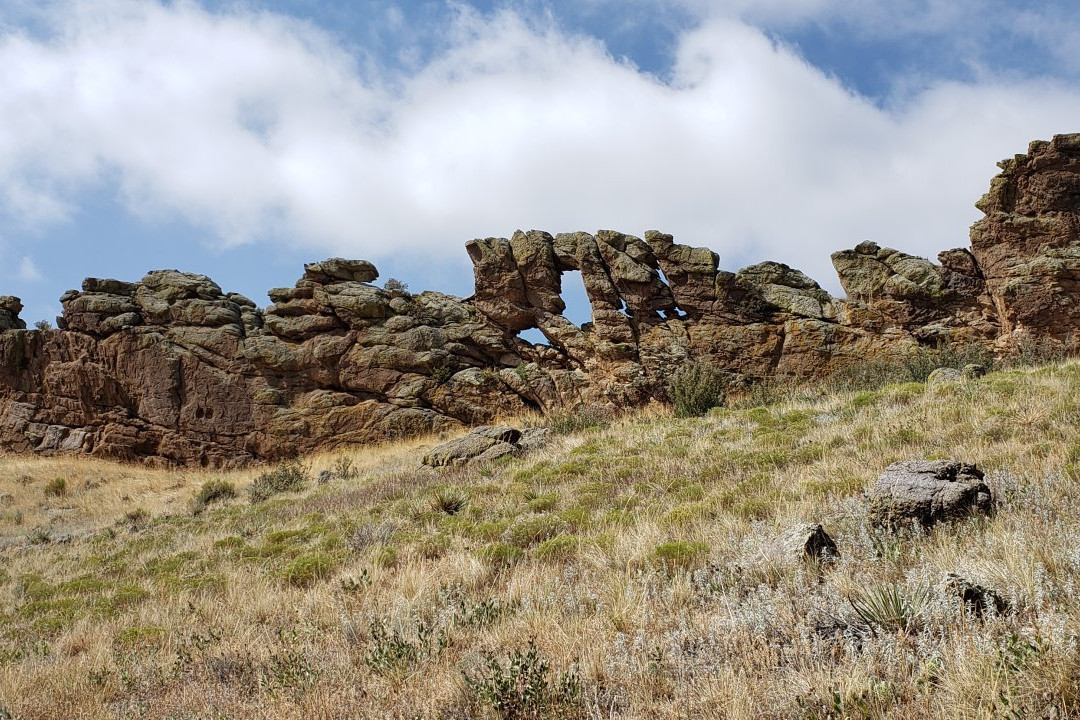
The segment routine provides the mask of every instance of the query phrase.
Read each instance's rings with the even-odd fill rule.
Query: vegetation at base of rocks
[[[677,417],[700,417],[714,408],[722,407],[725,403],[727,380],[725,373],[709,363],[699,362],[688,362],[677,369],[672,375],[668,384],[668,394]]]
[[[334,460],[329,471],[332,478],[344,480],[351,480],[356,478],[359,473],[355,466],[353,459],[346,455],[342,455]]]
[[[308,484],[307,469],[300,461],[290,461],[280,465],[276,468],[258,476],[248,489],[248,495],[252,504],[262,502],[276,495],[287,492],[296,492],[301,490]]]
[[[552,436],[544,447],[490,465],[432,469],[417,462],[434,439],[359,448],[305,458],[298,486],[253,503],[210,499],[204,512],[189,511],[204,489],[226,482],[241,493],[281,469],[173,470],[84,459],[7,456],[0,467],[0,704],[21,720],[61,717],[175,717],[640,718],[963,718],[1080,716],[1080,610],[1077,605],[1080,525],[1080,363],[1068,361],[1025,369],[1000,362],[986,376],[939,384],[906,381],[855,390],[775,384],[760,394],[732,390],[727,405],[693,418],[656,408]],[[867,491],[886,466],[913,458],[975,461],[994,495],[993,513],[893,531],[873,527]],[[804,523],[822,523],[840,553],[828,563],[788,554],[776,540]],[[54,478],[65,478],[65,495],[44,495]]]
[[[549,428],[555,435],[563,435],[607,428],[611,425],[613,418],[611,411],[596,405],[578,405],[580,406],[550,412],[542,420],[542,425]]]
[[[924,383],[935,369],[944,367],[960,370],[969,365],[978,365],[989,372],[999,362],[991,351],[980,345],[972,344],[937,348],[916,348],[899,355],[869,359],[849,364],[836,371],[825,380],[825,386],[833,390],[845,391],[878,389],[886,385],[910,382]]]
[[[1002,364],[1006,367],[1027,367],[1063,362],[1070,358],[1065,346],[1048,338],[1037,338],[1030,335],[1023,335],[1017,341],[1011,354],[1007,355]]]

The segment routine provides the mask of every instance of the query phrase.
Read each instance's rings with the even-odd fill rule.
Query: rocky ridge
[[[70,452],[157,462],[221,466],[285,457],[342,444],[371,442],[489,422],[525,410],[549,411],[585,404],[622,408],[664,398],[667,377],[687,360],[706,360],[750,381],[774,375],[820,377],[845,364],[923,346],[975,342],[1004,352],[1026,335],[1076,348],[1080,311],[1080,134],[1031,143],[1027,153],[1004,161],[978,206],[986,216],[971,229],[971,248],[942,251],[937,264],[867,241],[831,256],[847,298],[834,298],[802,272],[772,261],[731,272],[721,270],[716,252],[679,244],[668,234],[652,231],[638,237],[608,230],[552,235],[538,230],[470,241],[465,247],[474,265],[475,294],[467,299],[376,285],[378,270],[366,261],[334,258],[307,265],[294,287],[271,290],[265,311],[243,295],[225,292],[208,277],[172,270],[152,271],[138,282],[91,278],[63,296],[58,330],[25,330],[18,298],[0,297],[0,449],[18,452]],[[566,272],[581,272],[593,319],[580,328],[565,318],[561,281]],[[528,343],[518,333],[538,327],[548,344]]]

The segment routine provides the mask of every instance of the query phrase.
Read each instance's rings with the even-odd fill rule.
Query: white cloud
[[[23,256],[19,264],[17,276],[23,282],[32,282],[40,280],[42,277],[33,260],[28,256]]]
[[[463,8],[448,34],[451,49],[410,76],[368,79],[357,61],[312,27],[277,16],[242,12],[214,15],[193,4],[83,0],[55,8],[56,36],[45,41],[18,34],[0,35],[0,200],[10,216],[28,225],[63,221],[82,191],[118,177],[121,201],[146,217],[178,216],[206,227],[219,244],[250,242],[272,237],[326,251],[374,259],[413,252],[432,261],[461,260],[466,239],[534,227],[557,231],[611,227],[639,233],[654,227],[675,233],[679,241],[718,249],[726,266],[771,257],[800,267],[835,289],[827,254],[869,238],[922,255],[965,244],[967,225],[978,216],[971,204],[986,190],[996,159],[1023,150],[1029,140],[1068,131],[1080,113],[1080,91],[1057,84],[988,80],[976,85],[938,83],[886,111],[857,96],[742,20],[713,17],[681,36],[670,85],[611,58],[597,41],[565,34],[551,23],[528,23],[508,11],[485,17]],[[831,0],[818,0],[818,13],[839,6]],[[774,13],[793,5],[775,0]]]

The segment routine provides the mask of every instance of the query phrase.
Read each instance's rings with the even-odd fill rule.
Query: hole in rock
[[[548,339],[544,335],[538,328],[529,328],[518,333],[518,338],[535,345],[550,346]]]
[[[561,278],[561,296],[566,305],[563,316],[579,328],[585,323],[592,321],[592,308],[588,298],[581,271],[571,270],[563,272]]]
[[[670,288],[670,283],[667,278],[663,270],[658,267],[656,271],[662,283]]]

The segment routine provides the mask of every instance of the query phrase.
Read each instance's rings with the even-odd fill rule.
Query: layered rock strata
[[[936,264],[868,241],[831,256],[847,297],[835,298],[799,270],[771,261],[728,273],[712,250],[679,244],[669,235],[650,230],[641,238],[613,231],[551,235],[537,230],[472,241],[465,246],[475,269],[475,294],[466,300],[434,292],[410,294],[396,284],[379,288],[377,269],[366,261],[333,259],[307,265],[293,288],[271,289],[265,310],[241,295],[225,292],[206,276],[168,270],[151,272],[139,282],[87,278],[79,291],[64,293],[58,330],[25,330],[18,298],[0,297],[0,449],[19,452],[68,452],[160,462],[220,466],[280,458],[343,444],[366,443],[483,423],[527,410],[546,412],[588,403],[621,409],[664,397],[668,375],[687,360],[706,360],[750,381],[776,375],[819,378],[846,364],[924,346],[977,342],[1003,352],[1027,335],[1076,348],[1080,317],[1080,134],[1032,143],[1027,154],[1008,159],[977,206],[986,214],[971,230],[971,248],[942,252]],[[591,322],[579,327],[563,316],[562,277],[580,271],[591,308]],[[527,343],[519,333],[537,327],[548,343]]]

